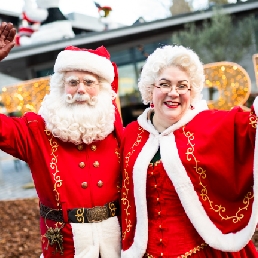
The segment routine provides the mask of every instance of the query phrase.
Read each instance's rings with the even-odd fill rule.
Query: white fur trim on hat
[[[59,53],[57,57],[56,62],[54,66],[54,72],[77,71],[87,71],[99,76],[105,79],[108,83],[112,83],[114,79],[114,69],[111,61],[104,57],[87,51],[64,50]]]

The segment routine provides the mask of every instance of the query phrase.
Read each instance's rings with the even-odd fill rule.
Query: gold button
[[[96,145],[91,145],[91,149],[92,151],[96,151],[97,148]]]
[[[159,198],[157,198],[157,202],[159,202]]]
[[[160,239],[160,242],[162,242],[162,239]]]
[[[81,187],[84,189],[86,189],[88,185],[88,183],[87,182],[83,182],[82,184],[81,182]]]
[[[97,184],[99,186],[97,187],[102,187],[103,185],[103,183],[100,179]]]
[[[94,167],[99,167],[99,162],[97,161],[96,160],[93,164]]]
[[[163,256],[163,253],[161,253],[161,256]]]
[[[158,214],[159,216],[161,212],[158,212]]]
[[[80,162],[79,165],[80,168],[84,168],[85,167],[85,163],[84,162]]]
[[[157,185],[153,186],[156,188],[157,188]]]
[[[78,150],[80,151],[84,149],[84,148],[83,144],[79,144],[77,147]]]
[[[160,230],[162,227],[162,225],[159,225]]]

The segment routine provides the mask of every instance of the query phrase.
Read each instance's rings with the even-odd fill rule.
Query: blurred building
[[[0,62],[0,73],[4,74],[13,79],[23,81],[51,75],[53,72],[53,67],[57,54],[67,46],[72,45],[82,48],[94,49],[103,44],[109,51],[111,55],[111,60],[117,63],[119,71],[119,93],[124,123],[126,124],[137,117],[145,107],[141,102],[140,95],[137,88],[137,82],[142,67],[147,56],[154,51],[157,47],[167,44],[171,44],[171,36],[173,32],[180,30],[184,28],[185,23],[193,22],[198,26],[202,24],[203,20],[210,18],[214,12],[210,9],[183,14],[177,15],[169,18],[150,22],[136,22],[131,26],[122,27],[119,24],[116,29],[111,29],[104,31],[98,18],[89,17],[79,14],[69,14],[68,17],[72,21],[75,38],[56,41],[48,43],[19,47],[15,47],[11,52],[7,58]],[[240,19],[251,14],[258,18],[258,1],[254,1],[250,1],[224,5],[224,11],[237,19]],[[241,65],[247,70],[252,82],[252,93],[257,95],[257,88],[255,78],[254,67],[252,61],[252,55],[256,53],[250,53],[250,56],[246,56]],[[17,27],[19,23],[19,15],[9,12],[0,11],[0,20],[13,22]],[[0,84],[5,87],[11,84],[7,81],[4,86],[2,79]]]

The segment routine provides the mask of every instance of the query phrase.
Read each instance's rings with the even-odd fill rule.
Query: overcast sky
[[[164,18],[168,17],[170,14],[168,7],[171,5],[172,0],[97,0],[95,1],[101,5],[105,5],[109,6],[113,9],[110,15],[110,17],[113,21],[128,25],[130,25],[136,21],[139,17],[143,17],[146,21],[150,21]],[[65,14],[75,12],[86,14],[91,16],[98,17],[98,12],[93,0],[60,0],[60,7],[61,11]],[[21,13],[24,2],[24,0],[0,0],[0,9]],[[203,9],[207,7],[207,0],[194,0],[194,8],[199,9]],[[236,2],[235,0],[231,0],[228,2]]]

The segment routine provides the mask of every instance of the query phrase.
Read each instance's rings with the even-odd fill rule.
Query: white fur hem
[[[121,251],[121,232],[117,217],[112,217],[99,223],[71,223],[74,240],[75,255],[73,256],[76,258],[99,258],[100,253],[102,258],[119,258]]]
[[[117,217],[112,217],[108,219],[98,223],[71,223],[72,230],[73,234],[74,246],[74,258],[99,258],[99,253],[101,256],[101,258],[121,258],[121,232],[119,223]],[[43,254],[41,254],[40,258],[44,258]]]
[[[127,250],[122,252],[122,258],[141,258],[144,254],[146,250],[148,238],[148,221],[147,212],[146,189],[146,173],[150,160],[156,152],[160,144],[161,156],[164,167],[175,188],[184,209],[191,222],[205,242],[210,246],[216,249],[226,252],[236,252],[243,248],[251,238],[254,232],[258,220],[258,200],[257,196],[258,184],[258,140],[257,136],[255,142],[254,165],[254,201],[252,207],[252,214],[247,226],[236,233],[223,234],[213,223],[207,215],[191,182],[180,159],[177,148],[173,131],[184,125],[205,108],[204,104],[200,103],[195,109],[187,113],[182,120],[175,124],[159,135],[151,123],[147,123],[147,116],[148,108],[138,119],[139,124],[150,133],[149,138],[144,146],[135,163],[133,170],[134,193],[135,199],[137,222],[135,232],[134,241],[131,247]],[[258,112],[258,100],[254,102],[256,115]]]

